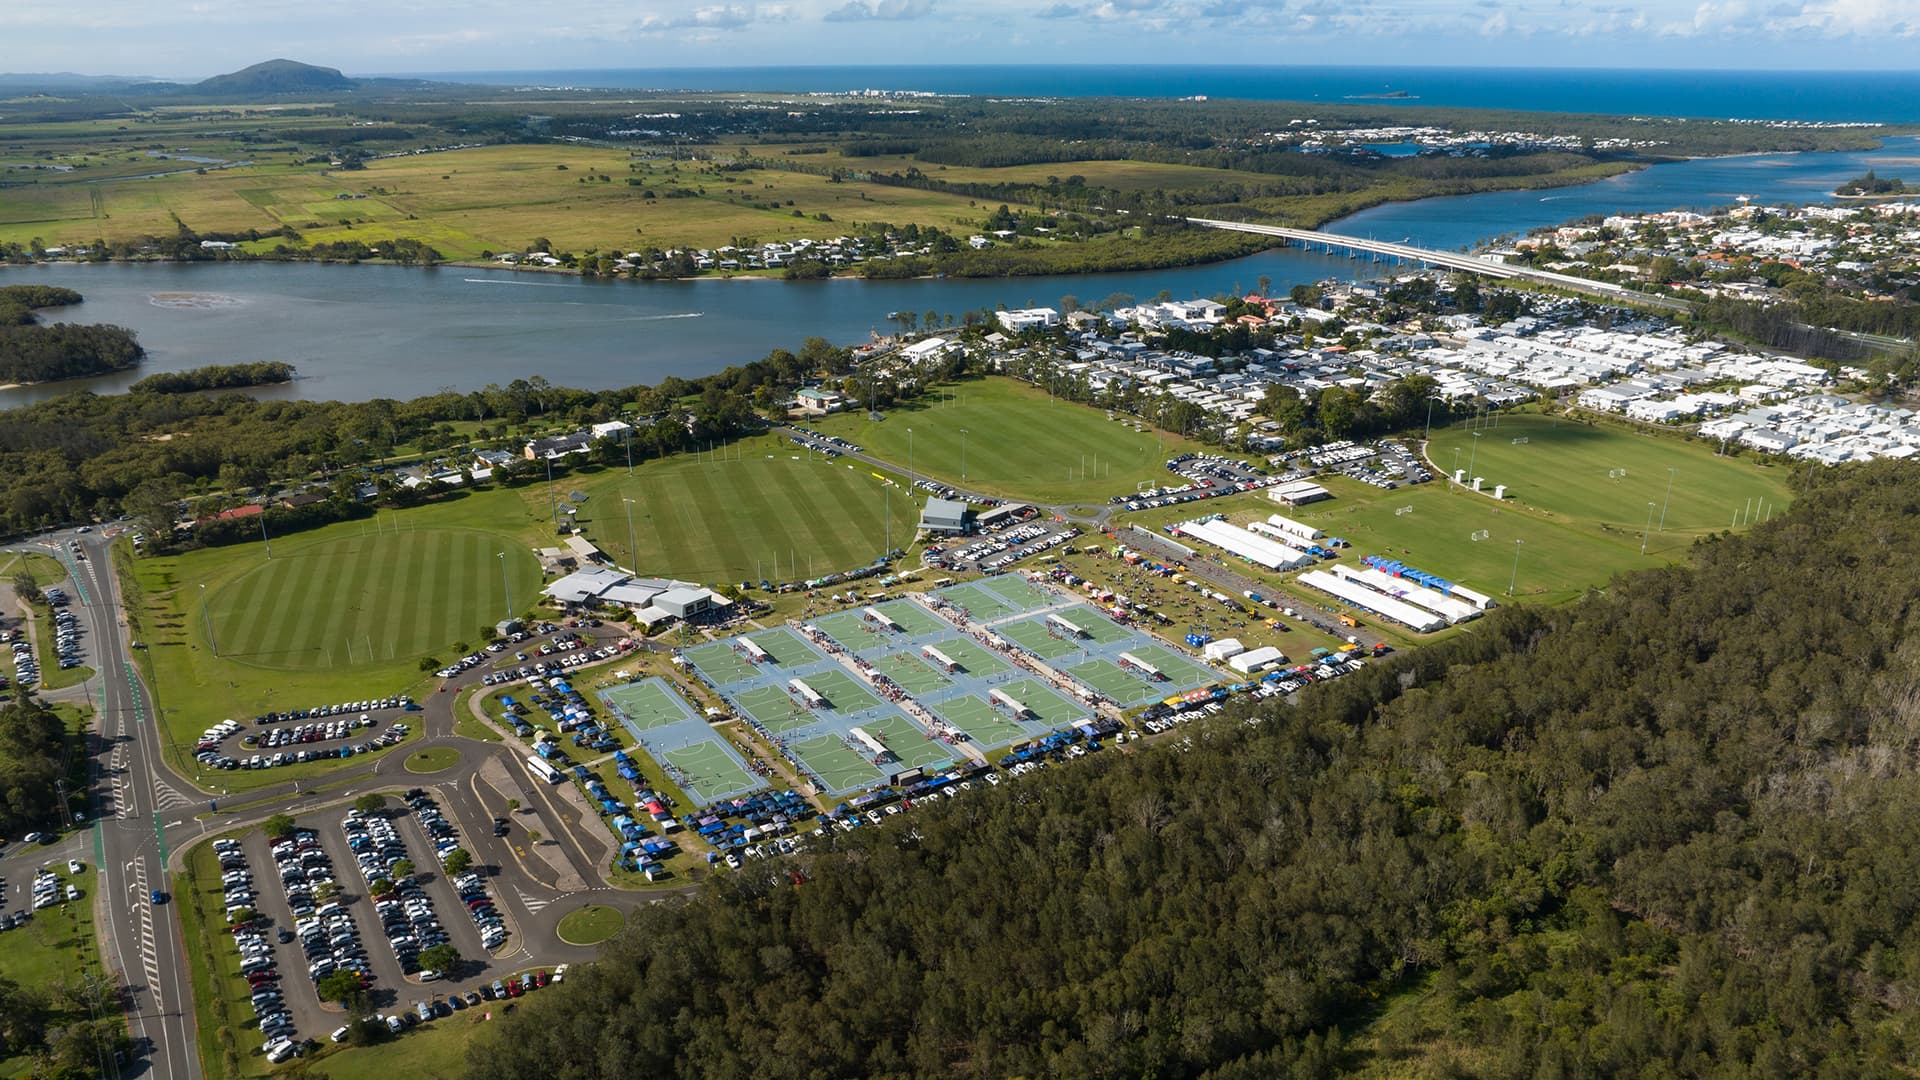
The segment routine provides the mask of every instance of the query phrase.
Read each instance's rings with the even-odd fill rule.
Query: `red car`
[[[509,997],[516,998],[524,993],[519,977],[507,980],[506,987]]]
[[[541,969],[534,977],[536,987],[545,988],[549,983],[550,979],[549,974],[546,970]]]

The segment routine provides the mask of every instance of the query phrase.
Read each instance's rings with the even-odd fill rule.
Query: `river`
[[[538,374],[556,385],[609,388],[703,374],[797,345],[810,334],[848,345],[893,328],[886,316],[894,311],[954,313],[986,307],[1052,305],[1068,294],[1090,303],[1121,292],[1144,300],[1164,290],[1182,298],[1253,288],[1263,275],[1281,293],[1296,283],[1373,274],[1374,263],[1284,248],[1224,263],[1156,271],[1021,279],[791,282],[751,279],[656,282],[598,281],[488,269],[253,263],[48,264],[4,269],[0,283],[38,282],[77,289],[86,302],[48,315],[62,321],[114,323],[137,330],[150,355],[136,372],[0,391],[0,407],[23,404],[79,389],[115,393],[146,374],[223,363],[281,359],[301,372],[295,383],[256,391],[262,397],[353,400],[412,397],[449,388],[464,391]],[[1489,193],[1382,206],[1332,224],[1329,230],[1448,249],[1597,213],[1725,205],[1741,194],[1762,202],[1813,201],[1870,167],[1891,175],[1920,164],[1920,138],[1901,138],[1874,152],[1778,154],[1678,162],[1586,185],[1545,191]]]

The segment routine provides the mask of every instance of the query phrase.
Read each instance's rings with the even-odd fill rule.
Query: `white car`
[[[84,869],[83,865],[78,860],[68,859],[67,864],[69,872],[76,874],[81,873]]]

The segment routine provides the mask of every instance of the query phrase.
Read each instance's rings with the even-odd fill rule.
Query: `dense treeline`
[[[24,284],[0,286],[0,326],[15,326],[32,324],[36,321],[32,311],[39,309],[81,303],[82,295],[72,290],[53,286]]]
[[[60,717],[29,696],[0,705],[0,836],[15,838],[32,829],[48,827],[65,819],[58,804],[56,781],[64,777],[71,748]]]
[[[1920,1049],[1920,924],[1913,917],[1920,865],[1909,827],[1920,784],[1920,640],[1911,632],[1920,578],[1899,570],[1920,557],[1920,487],[1903,464],[1822,473],[1789,513],[1747,535],[1703,540],[1693,566],[1638,573],[1564,610],[1502,609],[1464,635],[1305,694],[1296,706],[1261,705],[1252,728],[1230,714],[1182,744],[1094,758],[916,811],[913,826],[838,835],[796,885],[782,863],[755,863],[717,878],[688,902],[643,909],[597,963],[528,1002],[471,1049],[470,1076],[1006,1076],[1309,1077],[1372,1066],[1411,1076],[1896,1076]]]
[[[133,331],[118,326],[69,324],[0,326],[0,382],[29,383],[98,375],[135,367],[144,354]]]
[[[277,384],[291,381],[296,373],[293,365],[275,360],[228,365],[210,365],[183,371],[158,373],[135,382],[128,388],[131,393],[182,393]]]

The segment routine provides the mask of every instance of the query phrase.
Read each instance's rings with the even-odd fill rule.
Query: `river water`
[[[1181,299],[1253,288],[1264,275],[1277,292],[1302,282],[1372,275],[1372,262],[1283,249],[1213,265],[1127,273],[1020,279],[790,282],[751,279],[656,282],[596,281],[502,270],[264,263],[41,265],[0,270],[0,284],[38,282],[77,289],[86,302],[50,315],[62,321],[118,323],[136,330],[150,355],[137,372],[0,391],[0,407],[23,404],[79,389],[114,393],[145,374],[223,363],[282,359],[295,365],[301,376],[291,385],[261,390],[261,396],[306,399],[408,398],[448,388],[464,391],[539,374],[556,385],[609,388],[703,374],[797,345],[810,334],[851,345],[892,328],[886,316],[895,311],[953,313],[993,306],[1053,305],[1069,294],[1091,303],[1118,292],[1145,300],[1164,290]],[[1333,231],[1448,249],[1592,214],[1725,205],[1741,194],[1762,202],[1817,201],[1843,180],[1875,167],[1883,174],[1920,174],[1920,138],[1901,138],[1874,152],[1830,154],[1778,154],[1674,163],[1591,184],[1548,191],[1490,193],[1382,206],[1328,226]]]

